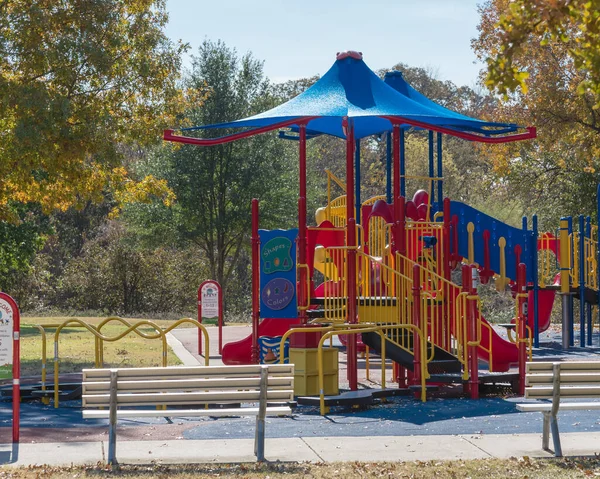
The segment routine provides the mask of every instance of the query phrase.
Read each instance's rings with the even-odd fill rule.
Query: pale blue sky
[[[274,82],[325,73],[335,60],[337,51],[356,50],[363,52],[365,62],[373,69],[388,68],[399,62],[415,67],[429,68],[437,79],[452,81],[458,85],[475,86],[481,64],[475,64],[476,60],[469,41],[477,35],[478,14],[477,6],[482,0],[307,0],[300,1],[261,0],[167,0],[167,9],[170,15],[167,35],[175,40],[183,40],[191,45],[190,54],[194,54],[203,39],[221,40],[241,53],[251,51],[256,58],[264,61],[265,74]],[[190,66],[189,54],[184,65]]]

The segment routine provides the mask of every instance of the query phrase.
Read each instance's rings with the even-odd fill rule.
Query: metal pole
[[[260,304],[260,240],[258,231],[259,227],[259,206],[258,199],[253,199],[252,202],[252,287],[252,334],[251,357],[251,362],[256,365],[259,361],[258,334],[260,311],[259,312]]]
[[[561,218],[560,222],[559,241],[560,275],[561,291],[560,291],[562,307],[562,348],[567,350],[571,344],[572,335],[571,335],[569,307],[570,305],[570,258],[569,237],[569,224],[567,218]]]
[[[434,166],[434,132],[430,130],[428,133],[429,158],[429,175],[431,187],[429,192],[430,194],[430,204],[435,204],[435,189],[433,186],[433,179],[435,175]],[[429,217],[427,220],[430,221]]]
[[[527,290],[526,267],[525,263],[519,263],[517,270],[517,294],[521,295],[518,298],[518,316],[517,321],[518,329],[517,333],[518,345],[518,358],[519,380],[519,395],[525,395],[525,378],[527,354],[525,341],[527,334],[526,325],[528,317],[524,310],[527,300],[523,295],[525,295]]]
[[[580,297],[579,301],[580,307],[580,347],[585,347],[585,269],[585,233],[584,216],[580,214],[579,219],[579,291]]]
[[[398,124],[394,124],[393,127],[393,196],[394,202],[400,196],[404,196],[401,192],[404,179],[402,175],[403,161],[401,151],[402,153],[402,145],[403,141],[402,130]]]
[[[539,320],[538,316],[539,308],[539,289],[538,266],[538,237],[539,233],[538,228],[538,222],[537,215],[532,215],[532,239],[533,247],[532,256],[531,273],[533,284],[533,343],[535,348],[539,348]]]
[[[357,289],[356,252],[357,241],[356,240],[356,226],[354,206],[354,153],[353,149],[355,145],[353,124],[351,119],[345,118],[343,122],[346,129],[346,188],[347,196],[346,200],[347,232],[346,231],[347,240],[347,323],[356,323]],[[357,390],[357,336],[353,334],[348,336],[347,349],[347,373],[350,389]]]
[[[307,216],[306,203],[307,191],[306,168],[306,125],[300,125],[299,134],[299,199],[298,203],[299,211],[298,254],[298,263],[302,265],[306,265],[307,223]],[[307,268],[301,266],[299,275],[298,298],[298,305],[307,306]],[[306,309],[304,308],[299,311],[300,322],[304,325],[307,321],[307,316]]]
[[[592,345],[592,335],[593,329],[591,304],[586,301],[587,332],[587,345],[590,346]],[[591,217],[587,215],[586,220],[586,239],[591,240]],[[595,253],[592,252],[590,247],[590,251],[586,251],[585,265],[590,265],[591,256]],[[585,277],[589,277],[587,273]],[[588,244],[592,245],[591,241]],[[589,254],[590,258],[587,257]],[[591,266],[588,268],[591,269]]]
[[[406,197],[406,183],[405,152],[405,132],[403,128],[399,128],[399,154],[400,192],[399,192],[401,196]],[[396,193],[395,197],[399,196]]]
[[[355,197],[356,219],[357,224],[361,225],[361,178],[360,155],[360,139],[356,139],[355,142],[355,181]]]
[[[392,202],[392,141],[391,132],[386,133],[386,202],[391,205]]]
[[[442,134],[438,132],[437,135],[437,170],[438,168],[437,176],[438,174],[437,189],[438,192],[437,197],[438,207],[438,211],[443,211],[443,174],[442,169],[443,165],[442,158]]]
[[[574,345],[574,295],[569,294],[568,303],[569,331],[569,343],[572,348]],[[570,245],[568,254],[569,260],[569,269],[572,269],[574,264],[574,250],[576,247],[574,240],[573,231],[573,220],[570,216],[567,218],[568,226],[568,236]],[[571,291],[571,285],[568,281],[568,290],[570,294]]]

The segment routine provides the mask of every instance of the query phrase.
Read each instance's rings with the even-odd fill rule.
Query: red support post
[[[443,265],[443,274],[445,279],[451,281],[451,267],[450,244],[451,237],[450,234],[451,219],[450,218],[450,198],[444,198],[443,203],[443,253],[442,257]]]
[[[517,284],[518,304],[518,315],[517,322],[518,330],[517,334],[518,346],[518,358],[519,380],[519,395],[525,395],[525,381],[527,354],[526,345],[525,340],[527,336],[526,324],[527,320],[527,314],[525,310],[527,298],[526,283],[526,264],[520,263],[517,270]]]
[[[306,289],[307,287],[307,270],[304,266],[307,260],[307,253],[306,249],[307,241],[307,219],[306,198],[307,194],[306,165],[306,125],[302,124],[299,128],[299,185],[298,216],[299,221],[298,238],[298,262],[301,266],[299,273],[298,298],[298,305],[305,306],[308,298]],[[299,312],[300,323],[305,325],[308,320],[306,310],[302,308]]]
[[[344,118],[343,123],[346,133],[346,212],[347,220],[346,243],[348,248],[347,255],[347,323],[357,323],[357,291],[356,248],[357,247],[354,197],[354,151],[355,145],[353,124],[348,118]],[[357,336],[353,334],[348,335],[347,350],[347,376],[351,390],[355,390],[358,388],[357,377]]]
[[[393,189],[394,199],[400,198],[400,131],[400,124],[393,124],[393,138],[392,136],[393,143]]]
[[[412,291],[413,297],[413,309],[412,313],[413,317],[413,325],[417,327],[420,331],[420,335],[416,332],[413,333],[413,376],[411,382],[414,385],[420,385],[421,381],[421,335],[426,334],[426,325],[424,325],[421,315],[421,301],[420,266],[415,264],[412,271],[413,281]],[[418,397],[416,392],[414,396]]]
[[[202,324],[202,306],[201,289],[201,285],[197,291],[197,319],[198,323]],[[198,327],[198,355],[202,355],[202,339],[203,341],[202,334],[202,330]]]
[[[258,334],[260,311],[260,248],[260,240],[258,232],[259,226],[259,205],[257,199],[252,199],[252,237],[251,241],[252,245],[252,331],[251,362],[258,365],[259,359]]]

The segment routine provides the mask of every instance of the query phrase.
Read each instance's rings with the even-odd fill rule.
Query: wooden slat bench
[[[526,412],[534,411],[543,413],[543,423],[542,446],[543,450],[549,450],[549,434],[551,428],[553,440],[555,456],[560,457],[562,453],[557,419],[558,409],[567,411],[578,410],[600,410],[600,401],[572,402],[565,402],[564,399],[600,399],[600,361],[568,361],[566,362],[528,362],[526,366],[526,382],[525,397],[529,399],[548,400],[552,402],[542,401],[518,404],[516,409]]]
[[[264,461],[265,416],[290,415],[293,398],[294,364],[271,364],[267,365],[175,367],[100,369],[84,369],[82,385],[83,418],[109,418],[109,430],[108,464],[116,464],[116,431],[117,419],[135,417],[180,417],[203,416],[217,417],[236,416],[256,416],[255,455],[259,461]],[[108,408],[98,410],[89,408]]]

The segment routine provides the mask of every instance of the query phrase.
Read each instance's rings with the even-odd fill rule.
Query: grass
[[[532,459],[524,456],[523,458],[445,461],[388,462],[308,463],[227,464],[171,465],[122,466],[120,470],[113,470],[109,467],[52,467],[48,466],[14,469],[5,468],[0,473],[0,478],[85,478],[124,477],[129,479],[150,478],[168,478],[189,479],[201,477],[207,477],[259,479],[302,478],[327,479],[376,477],[377,478],[425,478],[454,479],[461,478],[484,479],[507,478],[552,479],[590,478],[600,476],[600,459],[579,458],[575,459]]]
[[[42,336],[40,331],[31,325],[42,325],[46,332],[46,351],[48,375],[52,374],[56,326],[73,319],[79,319],[85,323],[96,327],[106,318],[94,317],[77,318],[73,317],[23,317],[21,321],[21,377],[40,376],[42,369]],[[104,367],[141,367],[162,365],[162,343],[160,339],[146,339],[132,332],[113,342],[104,341],[103,353]],[[95,357],[95,341],[93,333],[75,323],[63,328],[59,334],[58,346],[60,373],[80,372],[82,368],[94,367]],[[111,321],[101,328],[101,332],[105,337],[114,338],[120,336],[128,327],[116,321]],[[182,364],[167,345],[167,365]],[[149,325],[143,325],[137,330],[146,335],[157,335],[156,331]],[[163,329],[172,325],[175,321],[165,320],[152,320]],[[148,320],[129,319],[125,320],[131,324]],[[183,324],[179,327],[194,327],[190,324]]]

